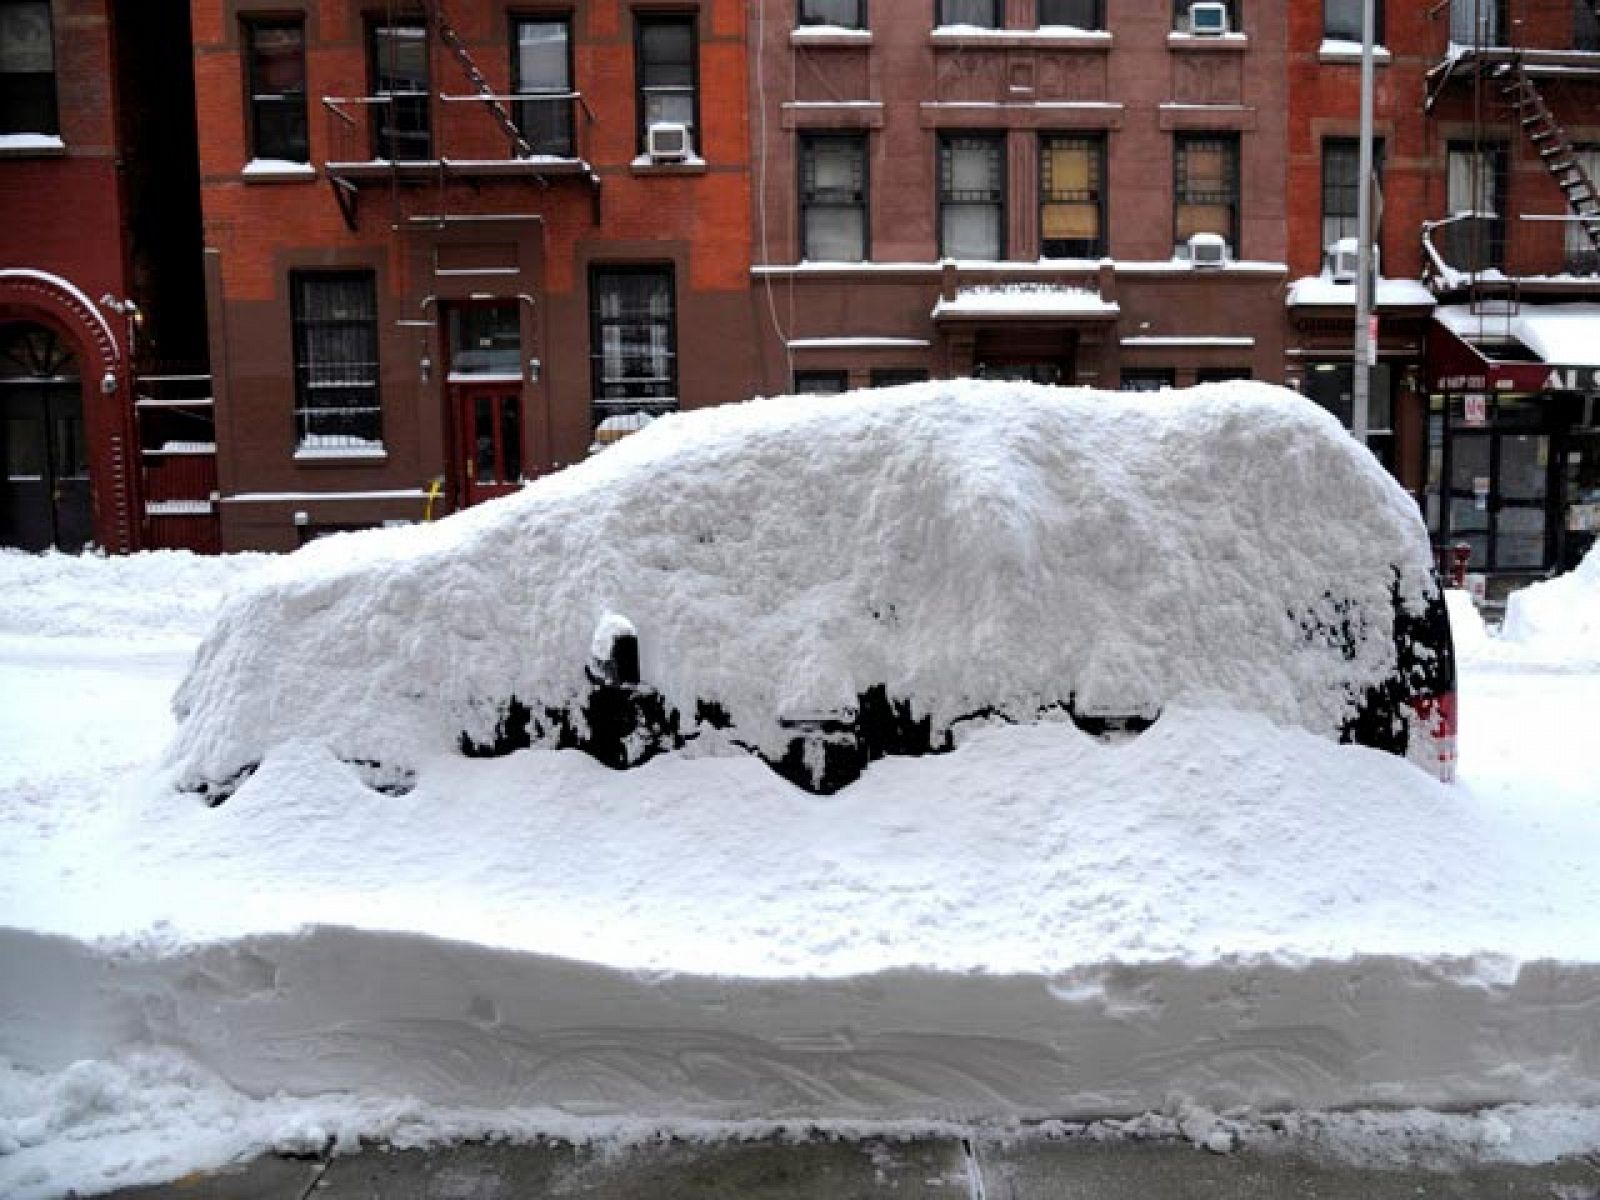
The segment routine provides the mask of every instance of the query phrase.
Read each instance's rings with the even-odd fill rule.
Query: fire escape
[[[600,177],[584,155],[582,142],[594,115],[576,90],[497,93],[474,59],[447,12],[443,0],[422,0],[423,30],[433,32],[461,70],[472,89],[470,94],[386,91],[376,95],[322,98],[330,128],[330,151],[325,167],[346,225],[353,231],[358,227],[363,190],[387,189],[394,226],[443,226],[464,215],[451,212],[454,181],[470,185],[474,190],[490,179],[521,179],[544,189],[559,179],[577,179],[589,188],[594,222],[600,219]],[[499,132],[488,154],[480,134],[462,136],[472,144],[467,153],[451,156],[448,143],[466,131],[448,120],[435,132],[427,115],[433,98],[438,100],[440,116],[471,107],[481,108]],[[553,147],[537,145],[512,110],[514,106],[523,113],[563,111],[560,126],[569,132],[564,144]],[[403,124],[398,115],[408,101],[423,113],[425,152],[404,144],[393,131]],[[438,196],[430,211],[403,213],[401,191],[432,185]],[[389,0],[388,27],[397,28],[395,0]]]
[[[1587,13],[1576,11],[1575,43],[1569,50],[1513,46],[1504,31],[1523,26],[1512,20],[1510,0],[1443,0],[1429,11],[1431,16],[1449,15],[1450,33],[1447,52],[1429,72],[1424,112],[1432,115],[1448,94],[1466,91],[1471,110],[1473,149],[1503,144],[1487,135],[1504,126],[1529,144],[1567,202],[1567,216],[1600,259],[1600,190],[1542,91],[1540,83],[1600,81],[1600,0],[1582,0],[1594,13],[1593,28],[1585,29]],[[1474,203],[1472,211],[1458,212],[1424,227],[1424,253],[1431,284],[1439,291],[1461,290],[1463,282],[1474,308],[1514,314],[1519,304],[1518,280],[1484,264],[1499,255],[1483,246],[1484,238],[1503,237],[1504,214]],[[1470,249],[1471,263],[1463,273],[1432,240],[1441,231],[1452,250]],[[1467,187],[1475,197],[1498,191],[1489,180],[1472,179]],[[1481,157],[1474,155],[1473,172],[1484,170]],[[1496,196],[1490,207],[1504,202]]]

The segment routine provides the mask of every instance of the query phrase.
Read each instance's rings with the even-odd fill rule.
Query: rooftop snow
[[[1063,286],[1014,284],[962,288],[953,300],[939,299],[932,310],[933,319],[955,316],[970,317],[1016,315],[1050,316],[1115,315],[1121,310],[1116,303],[1104,300],[1098,293],[1087,289]]]
[[[1287,306],[1354,306],[1357,301],[1355,282],[1336,282],[1326,270],[1321,275],[1298,278],[1288,289]],[[1374,291],[1374,304],[1383,307],[1420,307],[1433,308],[1436,302],[1434,294],[1418,281],[1378,277]]]

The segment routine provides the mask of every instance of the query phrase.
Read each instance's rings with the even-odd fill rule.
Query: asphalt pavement
[[[541,1197],[590,1197],[611,1200],[1234,1200],[1600,1200],[1600,1160],[1579,1157],[1541,1166],[1481,1165],[1454,1171],[1360,1168],[1313,1161],[1297,1154],[1244,1151],[1218,1155],[1178,1141],[1037,1141],[975,1144],[953,1139],[764,1142],[705,1144],[669,1141],[624,1149],[580,1148],[562,1143],[465,1145],[428,1151],[369,1150],[324,1161],[267,1157],[223,1171],[187,1177],[167,1185],[114,1192],[115,1200],[524,1200]]]

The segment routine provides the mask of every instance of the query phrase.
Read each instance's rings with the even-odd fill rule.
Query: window
[[[1330,412],[1349,430],[1353,424],[1354,367],[1348,361],[1312,363],[1308,366],[1304,387],[1307,396]],[[1381,362],[1369,369],[1368,416],[1368,446],[1386,467],[1393,467],[1392,374],[1389,364]]]
[[[1187,256],[1187,240],[1196,233],[1211,233],[1223,236],[1231,255],[1238,256],[1238,140],[1236,135],[1180,135],[1175,138],[1175,244],[1180,257]]]
[[[1463,218],[1445,227],[1445,236],[1441,248],[1449,265],[1459,270],[1470,271],[1502,266],[1504,259],[1505,156],[1502,147],[1478,146],[1468,143],[1452,143],[1447,146],[1447,215]]]
[[[1465,46],[1499,46],[1500,34],[1505,25],[1504,0],[1450,0],[1450,41]]]
[[[798,395],[829,395],[842,393],[848,390],[848,372],[841,370],[811,370],[794,372],[794,393]]]
[[[520,380],[522,365],[520,349],[520,312],[516,301],[454,306],[448,309],[448,324],[451,376],[495,376]]]
[[[698,120],[697,57],[695,22],[693,16],[665,16],[652,15],[638,17],[636,51],[638,94],[638,137],[641,151],[645,144],[645,132],[649,126],[660,123],[682,124],[691,131],[691,144],[698,148]]]
[[[248,66],[251,153],[253,158],[302,162],[309,162],[307,122],[304,28],[301,22],[250,20],[245,25]]]
[[[1000,28],[1000,0],[937,0],[937,26],[963,25],[984,28]]]
[[[645,411],[657,414],[677,408],[677,378],[674,312],[674,282],[671,267],[609,267],[594,269],[591,278],[591,337],[593,417],[596,424],[610,416]]]
[[[0,134],[28,133],[50,135],[59,134],[55,81],[55,69],[49,0],[0,0]]]
[[[1097,257],[1105,252],[1104,223],[1104,138],[1096,136],[1046,136],[1041,140],[1040,163],[1041,211],[1040,217],[1041,257],[1049,258]]]
[[[801,138],[801,226],[803,258],[813,261],[862,261],[868,257],[866,172],[867,168],[866,139],[861,135],[802,136]]]
[[[824,25],[854,29],[866,29],[865,0],[799,0],[798,23],[802,26]]]
[[[1600,11],[1591,0],[1574,0],[1574,49],[1590,52],[1600,51]]]
[[[321,447],[356,447],[381,444],[376,291],[372,272],[295,273],[291,278],[296,398],[295,420],[298,443],[303,449]]]
[[[1174,0],[1173,8],[1172,27],[1173,32],[1187,33],[1191,32],[1191,27],[1189,11],[1193,0]],[[1223,6],[1226,12],[1227,26],[1230,31],[1242,31],[1241,15],[1238,0],[1223,0]]]
[[[927,381],[929,377],[928,370],[921,368],[876,368],[870,372],[870,387],[880,388]]]
[[[1104,27],[1102,0],[1038,0],[1037,13],[1037,23],[1040,27],[1051,26],[1062,26],[1088,30],[1098,30]]]
[[[939,183],[940,255],[947,258],[993,260],[1004,257],[1004,171],[1005,155],[1003,135],[943,135],[939,142]]]
[[[571,88],[570,25],[566,18],[517,19],[513,24],[514,57],[512,74],[513,90],[517,95],[543,97],[516,101],[515,123],[534,154],[569,157],[574,153]]]
[[[1362,0],[1323,0],[1324,36],[1329,39],[1357,42],[1363,41],[1362,17],[1363,5]],[[1383,0],[1374,0],[1374,42],[1380,44],[1384,41],[1384,21]]]
[[[1195,376],[1196,383],[1221,382],[1237,380],[1248,380],[1252,378],[1252,370],[1248,367],[1202,367],[1197,370]]]
[[[1567,223],[1566,242],[1566,269],[1573,273],[1600,274],[1600,253],[1582,225],[1574,220]],[[1592,182],[1600,182],[1600,146],[1575,147],[1574,159]],[[1569,208],[1567,216],[1574,215]]]
[[[374,154],[378,159],[425,160],[431,158],[427,29],[422,21],[377,25],[370,28],[370,48],[374,97],[381,102],[373,105]]]
[[[1359,237],[1359,143],[1356,139],[1330,138],[1323,141],[1322,166],[1322,243],[1325,249],[1332,247],[1339,239]],[[1374,174],[1381,182],[1383,157],[1382,142],[1374,142]],[[1374,206],[1374,233],[1376,233],[1376,210]]]
[[[1155,392],[1172,388],[1174,384],[1175,374],[1173,368],[1142,368],[1122,370],[1120,390],[1126,392]]]

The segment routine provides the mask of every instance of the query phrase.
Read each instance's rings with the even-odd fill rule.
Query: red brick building
[[[193,0],[212,369],[218,393],[220,508],[225,546],[287,548],[321,531],[424,518],[476,502],[572,462],[652,413],[748,398],[755,375],[749,280],[751,232],[744,5],[735,0],[606,2],[560,7],[458,0],[419,6]]]
[[[186,68],[186,9],[163,0],[142,4],[104,0],[2,0],[0,9],[0,305],[0,545],[78,549],[89,541],[118,551],[161,542],[165,529],[146,512],[144,473],[161,458],[162,421],[137,416],[136,395],[155,356],[203,353],[191,89]],[[189,442],[209,445],[209,420],[202,414]]]

